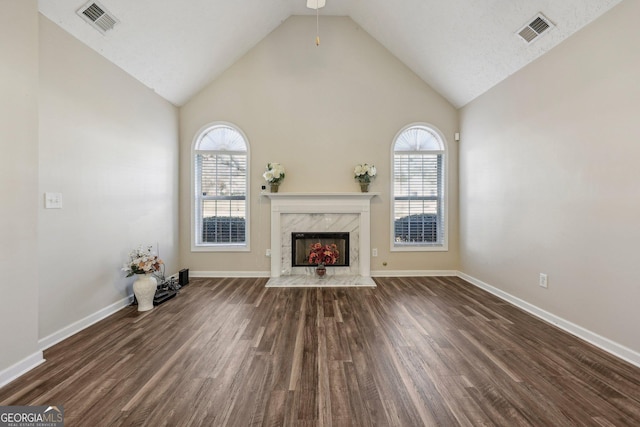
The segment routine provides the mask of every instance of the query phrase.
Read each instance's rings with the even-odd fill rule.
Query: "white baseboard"
[[[125,307],[131,304],[133,300],[133,296],[131,295],[96,312],[67,326],[52,334],[39,340],[38,342],[40,350],[45,350],[67,338],[77,333],[91,325],[115,313]]]
[[[32,369],[45,362],[42,351],[38,351],[13,365],[1,371],[0,372],[0,387],[4,386]]]
[[[371,277],[418,277],[441,276],[457,276],[459,271],[453,270],[379,270],[371,272]],[[193,278],[270,278],[270,271],[190,271],[189,276]]]
[[[543,320],[560,328],[567,332],[592,344],[611,354],[636,366],[640,367],[640,353],[584,328],[567,320],[553,314],[510,294],[477,279],[462,272],[458,272],[458,277],[514,305]]]
[[[270,278],[270,271],[189,271],[189,277],[196,278]]]
[[[458,276],[458,271],[454,270],[375,270],[371,272],[371,277],[422,277],[445,276]]]

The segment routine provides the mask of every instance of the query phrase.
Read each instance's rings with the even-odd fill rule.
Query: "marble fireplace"
[[[267,286],[376,286],[370,276],[370,200],[378,193],[265,193],[271,202],[271,277]],[[292,262],[292,245],[297,233],[321,234],[326,233],[349,233],[347,265],[328,268],[326,276],[322,278],[315,276],[315,266],[295,266]]]

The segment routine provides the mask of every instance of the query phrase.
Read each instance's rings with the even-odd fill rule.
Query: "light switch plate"
[[[48,209],[62,209],[62,193],[58,193],[48,192],[46,193],[45,194],[45,208]]]

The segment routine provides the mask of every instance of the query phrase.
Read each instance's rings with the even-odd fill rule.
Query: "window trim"
[[[415,122],[405,126],[397,132],[392,141],[390,149],[390,178],[389,182],[390,200],[390,252],[444,252],[448,251],[449,231],[449,166],[450,160],[448,142],[443,133],[434,125],[424,122]],[[395,156],[396,152],[394,149],[397,141],[401,134],[412,127],[423,127],[436,134],[441,140],[445,150],[431,150],[430,152],[443,155],[443,199],[442,214],[444,218],[443,235],[443,239],[442,244],[412,244],[396,245],[395,240],[395,223],[394,219],[395,211],[394,175],[395,171]]]
[[[216,121],[208,124],[200,128],[196,133],[192,141],[190,151],[190,161],[191,165],[190,174],[190,204],[191,208],[190,213],[190,230],[191,252],[250,252],[250,203],[251,199],[250,194],[251,182],[250,143],[245,133],[236,125],[230,122]],[[212,244],[197,244],[196,239],[196,232],[197,222],[195,218],[196,208],[196,184],[195,146],[204,134],[214,128],[221,126],[231,127],[241,135],[246,145],[247,167],[246,209],[245,231],[246,239],[245,243]],[[208,150],[200,150],[204,152],[214,153],[218,152],[223,153],[222,151]],[[238,154],[238,151],[224,151],[225,154]]]

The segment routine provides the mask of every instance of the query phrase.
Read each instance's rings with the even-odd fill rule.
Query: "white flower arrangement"
[[[164,263],[157,255],[153,254],[151,245],[145,249],[141,246],[130,252],[128,262],[124,264],[122,270],[126,272],[128,277],[129,277],[135,274],[149,274],[160,270]]]
[[[376,167],[373,165],[366,164],[360,164],[355,166],[354,173],[354,178],[361,183],[370,183],[372,179],[376,176],[377,172]]]
[[[285,177],[285,170],[283,166],[278,163],[268,163],[266,170],[263,175],[264,179],[270,184],[279,184]]]

